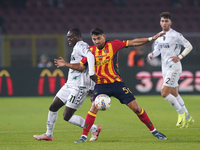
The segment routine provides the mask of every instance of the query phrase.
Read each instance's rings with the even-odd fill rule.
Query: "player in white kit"
[[[64,86],[58,91],[52,103],[49,108],[48,118],[47,123],[47,130],[45,134],[39,135],[34,135],[33,137],[38,140],[42,140],[51,141],[53,140],[53,131],[55,123],[57,119],[58,111],[62,106],[66,105],[63,115],[64,120],[83,128],[85,120],[80,116],[74,115],[75,111],[80,107],[81,107],[84,100],[88,94],[89,90],[93,90],[95,83],[90,79],[96,80],[96,77],[94,69],[94,57],[89,49],[89,45],[81,40],[81,33],[79,29],[75,28],[68,31],[67,35],[69,46],[73,46],[73,50],[71,54],[71,59],[70,63],[65,62],[65,60],[61,57],[58,59],[54,59],[55,64],[58,68],[64,66],[69,67],[68,79]],[[99,132],[101,131],[101,125],[93,125],[91,129],[92,135],[90,141],[94,141],[97,140]],[[87,62],[83,60],[85,56],[87,58]],[[81,61],[83,65],[79,65]],[[88,67],[87,65],[88,62]]]
[[[166,33],[163,37],[159,37],[155,42],[154,49],[154,51],[148,55],[149,59],[151,60],[161,54],[162,67],[163,81],[163,85],[161,90],[161,94],[163,98],[169,102],[176,110],[178,114],[178,120],[176,126],[180,127],[181,128],[187,128],[189,124],[190,124],[194,123],[194,119],[191,117],[186,108],[183,100],[179,94],[178,91],[178,81],[180,77],[182,70],[182,66],[180,60],[184,58],[192,49],[192,46],[188,40],[183,37],[183,35],[176,31],[171,28],[172,21],[171,20],[171,14],[168,12],[162,12],[160,15],[160,24],[162,28],[162,30]],[[180,53],[182,45],[185,48],[181,54]]]

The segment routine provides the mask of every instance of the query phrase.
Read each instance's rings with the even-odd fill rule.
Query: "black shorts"
[[[92,98],[92,101],[94,101],[96,97],[100,94],[105,94],[109,96],[109,97],[113,96],[119,100],[122,104],[127,104],[134,100],[135,100],[135,98],[131,91],[126,86],[123,82],[115,82],[113,83],[103,84],[99,84],[95,85],[95,87]]]

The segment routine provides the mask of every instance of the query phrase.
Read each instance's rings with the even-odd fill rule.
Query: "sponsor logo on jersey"
[[[97,66],[104,65],[109,62],[110,62],[110,58],[107,59],[102,61],[96,61],[95,65]]]
[[[166,48],[170,48],[169,43],[160,43],[159,45],[159,49]]]

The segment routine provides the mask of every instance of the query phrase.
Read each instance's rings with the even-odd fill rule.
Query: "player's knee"
[[[137,105],[132,108],[132,109],[135,113],[139,113],[140,111],[140,107]]]
[[[167,96],[168,95],[166,95],[163,93],[161,93],[161,95],[163,98]]]
[[[168,96],[169,94],[169,93],[163,90],[161,90],[161,96],[164,98]]]
[[[71,117],[72,116],[70,116],[63,114],[63,118],[65,121],[69,121]]]
[[[126,105],[132,110],[132,111],[136,113],[140,112],[140,107],[137,102],[138,101],[134,100],[130,102]]]
[[[178,93],[170,93],[175,97],[179,96],[178,95]]]
[[[139,105],[133,105],[130,107],[129,105],[129,107],[133,112],[138,113],[140,112],[140,108]]]
[[[69,121],[69,118],[65,116],[63,116],[63,118],[65,121]]]
[[[56,109],[52,104],[49,106],[49,110],[53,112],[54,112],[58,111],[57,107]]]

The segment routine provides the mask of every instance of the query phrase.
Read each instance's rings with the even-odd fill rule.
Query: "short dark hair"
[[[69,31],[74,34],[76,36],[78,36],[78,34],[81,38],[82,34],[81,36],[81,32],[78,28],[74,28]]]
[[[160,18],[163,18],[161,17],[166,18],[171,20],[172,16],[169,12],[163,12],[160,14]]]
[[[102,28],[98,27],[97,28],[93,28],[90,33],[90,35],[102,35],[104,32]]]

